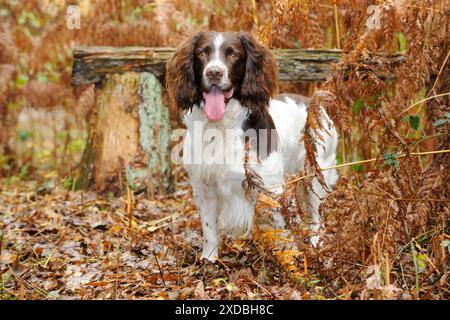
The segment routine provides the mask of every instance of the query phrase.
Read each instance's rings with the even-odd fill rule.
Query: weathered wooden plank
[[[338,63],[341,52],[340,50],[316,50],[294,49],[277,49],[272,51],[276,57],[279,70],[279,79],[282,81],[324,81],[331,71],[331,63]]]
[[[128,71],[145,72],[151,72],[161,80],[163,77],[165,64],[168,59],[173,53],[175,49],[165,48],[126,47],[79,47],[74,50],[74,58],[72,74],[72,84],[75,85],[95,83],[100,82],[106,74],[123,73]]]
[[[127,47],[122,48],[110,47],[77,47],[74,52],[74,59],[72,77],[72,84],[76,85],[94,83],[100,82],[106,74],[134,71],[143,72],[147,71],[151,72],[161,80],[163,80],[165,64],[173,53],[175,49],[171,48],[161,48]],[[318,50],[296,49],[278,49],[273,51],[278,61],[280,80],[285,81],[321,81],[325,80],[330,71],[330,63],[339,61],[340,50]]]
[[[144,72],[152,72],[161,82],[164,78],[165,64],[174,52],[174,48],[119,47],[79,47],[74,50],[74,57],[72,77],[72,84],[75,85],[95,83],[100,82],[106,74],[121,73],[129,71]],[[282,81],[324,81],[331,72],[331,64],[339,61],[341,50],[332,49],[328,50],[304,49],[275,49],[273,52],[277,60],[279,71],[279,79]],[[361,71],[367,66],[376,64],[376,61],[362,60],[361,62],[362,66]],[[392,55],[389,60],[395,63],[399,62],[403,59],[401,55]]]

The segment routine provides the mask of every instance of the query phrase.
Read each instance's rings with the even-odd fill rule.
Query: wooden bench
[[[125,182],[135,190],[147,189],[150,193],[171,191],[173,178],[170,159],[170,142],[171,132],[168,102],[163,99],[165,64],[175,49],[132,47],[119,48],[111,47],[77,47],[74,52],[72,79],[72,86],[95,84],[96,103],[88,124],[88,139],[81,163],[77,187],[99,191],[111,191],[117,194],[121,192]],[[278,64],[280,81],[324,81],[331,72],[331,63],[339,62],[340,50],[273,49]],[[362,65],[370,65],[372,61],[361,61]],[[392,57],[398,60],[399,56]]]

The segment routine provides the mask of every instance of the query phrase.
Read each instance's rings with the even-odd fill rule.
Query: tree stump
[[[169,143],[170,141],[169,108],[162,103],[160,82],[151,72],[127,72],[119,74],[108,74],[100,85],[96,87],[96,101],[95,108],[91,113],[88,125],[88,139],[80,166],[80,175],[78,179],[77,187],[103,192],[121,193],[126,182],[133,190],[146,189],[151,193],[163,193],[171,188],[171,179]]]

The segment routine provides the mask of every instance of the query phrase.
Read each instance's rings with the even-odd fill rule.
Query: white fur
[[[214,58],[209,61],[206,65],[203,71],[203,79],[207,88],[211,85],[210,81],[206,75],[208,71],[212,68],[217,68],[221,70],[223,74],[222,78],[220,80],[216,85],[222,88],[230,87],[231,83],[228,74],[228,69],[224,61],[220,57],[220,48],[224,41],[223,35],[219,33],[215,37],[213,41],[214,49]]]
[[[214,262],[218,257],[218,249],[220,242],[217,227],[237,236],[248,236],[252,230],[255,202],[247,199],[241,184],[245,177],[243,165],[244,153],[244,146],[242,125],[246,118],[248,109],[232,98],[226,105],[224,118],[216,122],[209,121],[203,110],[203,105],[193,107],[192,111],[186,114],[184,120],[188,132],[184,140],[183,163],[189,175],[196,203],[201,215],[204,240],[202,257]],[[258,165],[255,151],[251,151],[252,167],[262,178],[266,187],[283,184],[285,174],[297,173],[303,165],[305,152],[301,134],[306,122],[307,110],[306,104],[297,104],[289,97],[285,101],[271,100],[269,110],[275,124],[280,139],[278,149]],[[321,167],[334,165],[337,145],[337,132],[324,111],[323,123],[331,135],[323,134],[324,140],[318,148],[318,162]],[[317,181],[313,181],[313,192],[310,196],[309,202],[312,216],[311,230],[318,231],[320,227],[319,205],[326,192]],[[338,178],[336,170],[324,171],[326,181],[329,188],[333,186]],[[212,154],[213,161],[193,161],[196,154]],[[276,218],[280,227],[285,226],[281,215]],[[318,245],[318,236],[311,238],[312,245]],[[199,128],[203,129],[203,136],[198,141]],[[275,192],[281,193],[284,189],[280,186]],[[222,139],[227,135],[227,139]]]

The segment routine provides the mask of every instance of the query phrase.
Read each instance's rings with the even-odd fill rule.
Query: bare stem
[[[321,171],[325,171],[337,168],[346,167],[356,164],[361,164],[365,163],[374,162],[378,160],[380,158],[375,158],[358,161],[352,162],[321,168],[320,169]],[[447,150],[440,150],[424,152],[413,152],[406,154],[407,153],[400,154],[396,154],[396,158],[400,158],[408,156],[408,155],[417,156],[436,154],[449,153],[450,149],[445,149]],[[266,187],[266,189],[270,189],[285,186],[289,184],[294,183],[309,177],[313,177],[315,175],[313,174],[309,174],[289,181],[283,184],[279,185],[272,186]]]

